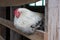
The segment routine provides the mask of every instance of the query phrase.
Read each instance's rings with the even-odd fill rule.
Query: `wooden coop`
[[[60,29],[60,14],[59,13],[60,13],[60,0],[47,0],[45,1],[45,6],[39,8],[38,6],[37,8],[41,9],[41,11],[37,9],[37,10],[35,9],[33,9],[37,11],[38,10],[39,12],[43,12],[44,11],[44,18],[45,18],[45,21],[44,21],[44,29],[45,29],[45,31],[38,31],[31,35],[26,35],[15,28],[13,24],[13,14],[12,15],[13,11],[15,9],[19,7],[26,7],[26,8],[29,8],[31,9],[35,7],[28,7],[28,5],[25,5],[25,4],[33,3],[39,1],[39,0],[0,0],[0,40],[60,40],[59,36],[60,37],[60,32],[59,32],[60,30],[59,29]],[[42,11],[42,10],[44,10]],[[22,5],[22,6],[21,6]]]

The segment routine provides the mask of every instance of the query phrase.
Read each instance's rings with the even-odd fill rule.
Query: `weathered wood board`
[[[58,32],[57,30],[58,34],[58,40],[60,40],[60,0],[58,0],[58,8],[59,12],[58,10],[59,14],[58,16],[59,18],[58,23],[59,21],[58,26]]]
[[[0,36],[0,40],[6,40],[1,36]]]
[[[12,30],[18,33],[19,34],[24,36],[32,40],[41,40],[39,39],[44,40],[44,32],[36,32],[32,35],[26,35],[19,30],[14,27],[13,23],[9,21],[2,18],[0,18],[0,24],[7,27]]]
[[[0,0],[0,6],[4,7],[9,6],[17,6],[25,4],[31,3],[39,1],[40,0]]]
[[[58,36],[57,38],[58,34],[57,33],[58,29],[56,28],[58,28],[59,16],[59,12],[58,3],[60,3],[56,0],[49,0],[48,3],[48,40],[58,40]]]

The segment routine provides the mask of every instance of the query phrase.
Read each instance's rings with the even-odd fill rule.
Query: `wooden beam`
[[[58,40],[60,40],[60,0],[58,0],[58,8],[59,12],[58,10],[59,14],[58,18],[59,17],[58,23],[59,22],[58,24],[57,35]]]
[[[7,6],[17,6],[25,4],[31,3],[39,1],[40,0],[0,0],[0,6],[6,7]]]
[[[57,33],[58,29],[56,28],[58,28],[59,18],[59,14],[58,1],[56,0],[48,0],[48,40],[58,40],[57,36],[58,34]]]
[[[0,24],[7,27],[12,30],[20,34],[21,35],[22,35],[32,40],[44,40],[44,32],[38,32],[40,31],[33,33],[35,34],[30,35],[26,35],[19,30],[14,27],[13,23],[8,20],[6,20],[2,18],[0,18]]]
[[[0,40],[6,40],[1,36],[0,36]]]

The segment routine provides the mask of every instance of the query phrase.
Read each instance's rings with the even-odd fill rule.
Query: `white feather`
[[[40,13],[34,12],[31,11],[25,8],[18,8],[18,11],[22,12],[21,16],[18,18],[14,17],[14,23],[15,27],[25,33],[29,33],[29,34],[34,32],[36,30],[33,28],[31,28],[31,25],[36,25],[36,23],[42,19],[42,15]]]

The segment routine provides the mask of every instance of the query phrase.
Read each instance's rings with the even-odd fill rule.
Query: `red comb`
[[[20,15],[20,13],[17,8],[14,12],[14,14],[18,19]]]

